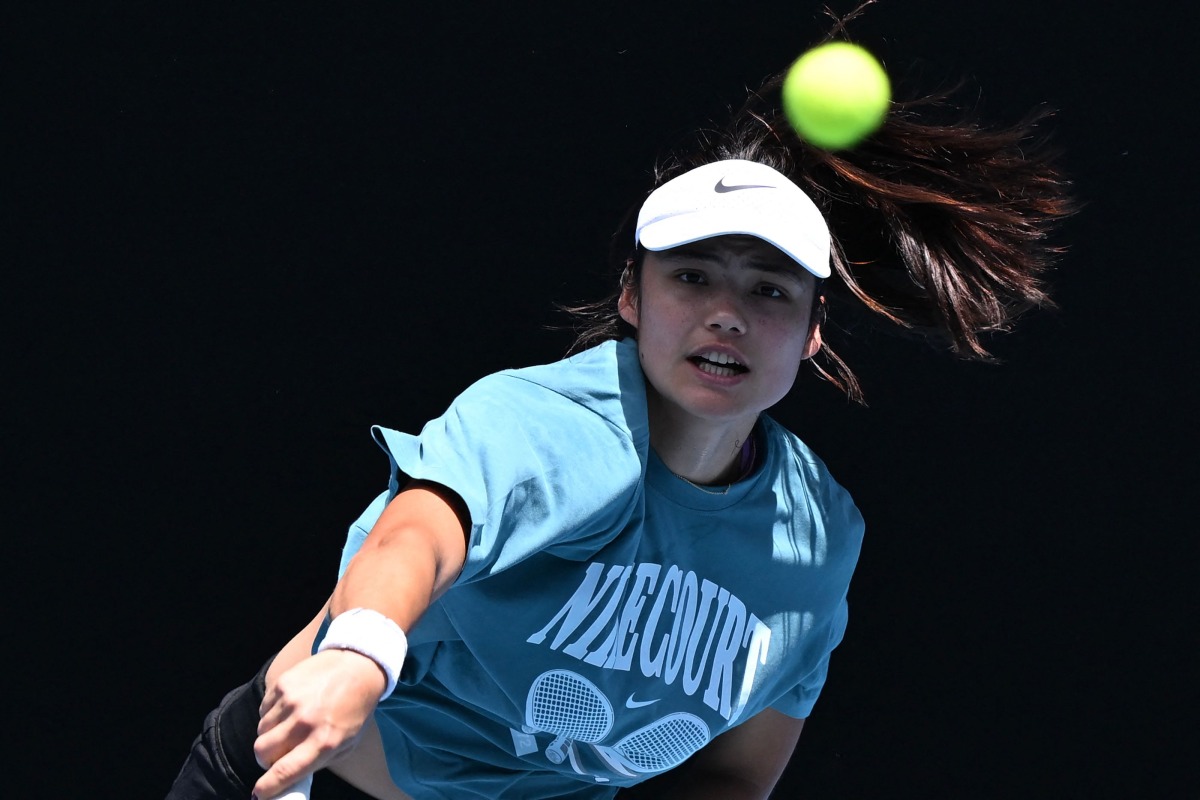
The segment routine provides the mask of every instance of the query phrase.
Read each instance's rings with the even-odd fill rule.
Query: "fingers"
[[[293,720],[288,723],[269,726],[260,723],[259,734],[254,743],[253,748],[256,760],[263,769],[269,769],[286,754],[305,741],[311,729],[297,723]]]
[[[353,747],[357,740],[356,732],[323,724],[315,724],[289,702],[281,701],[268,709],[259,726],[259,734],[254,743],[253,749],[257,762],[267,771],[254,786],[254,797],[264,800],[275,797],[329,763],[344,752]]]
[[[285,702],[280,692],[276,689],[269,691],[260,707],[260,719],[257,729],[257,737],[254,743],[254,751],[257,762],[263,769],[267,769],[297,744],[303,741],[311,731],[311,726],[305,725],[296,713],[296,709],[293,703]]]
[[[370,659],[350,651],[333,650],[304,660],[281,675],[267,691],[261,704],[257,738],[253,747],[256,759],[266,772],[255,785],[255,796],[263,800],[272,798],[353,747],[378,700],[385,680],[377,665]]]
[[[268,706],[265,702],[259,711],[260,719],[257,728],[258,737],[270,732],[290,718],[294,717],[296,709],[293,704],[284,702],[278,698],[274,703]]]

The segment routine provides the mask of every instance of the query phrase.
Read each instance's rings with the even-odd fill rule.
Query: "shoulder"
[[[831,496],[845,502],[852,502],[849,493],[834,477],[826,464],[803,440],[768,416],[764,415],[761,419],[761,428],[770,452],[779,456],[779,467],[784,472],[822,489]]]
[[[782,497],[789,498],[791,514],[796,518],[813,524],[830,536],[835,536],[852,552],[856,554],[860,546],[865,527],[863,519],[849,491],[836,480],[823,460],[797,436],[764,414],[762,428],[775,470],[775,491]]]
[[[503,404],[526,417],[534,409],[569,413],[592,414],[626,432],[636,441],[648,438],[644,382],[633,343],[610,341],[550,364],[501,371],[479,380],[459,397],[458,403],[490,402]]]
[[[636,351],[627,343],[609,342],[554,363],[493,373],[473,383],[455,399],[445,414],[425,427],[464,426],[485,430],[501,439],[518,436],[542,441],[542,445],[578,443],[582,444],[621,441],[624,446],[644,457],[648,451],[649,441],[644,381],[636,359]]]
[[[802,439],[769,416],[765,414],[760,417],[760,429],[770,448],[777,449],[786,458],[787,466],[804,474],[832,478],[826,464]]]
[[[483,532],[471,549],[507,565],[562,540],[565,530],[580,537],[607,530],[636,506],[648,451],[644,389],[640,389],[640,374],[631,377],[614,343],[553,364],[498,372],[479,380],[462,392],[442,415],[425,423],[417,436],[378,426],[372,432],[393,462],[392,492],[398,485],[397,475],[434,482],[450,489],[464,501],[474,526]],[[474,572],[481,569],[472,555]]]

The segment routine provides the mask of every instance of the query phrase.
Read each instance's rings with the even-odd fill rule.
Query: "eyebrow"
[[[800,276],[797,271],[804,268],[780,252],[779,258],[764,258],[751,257],[747,265],[751,268],[764,272],[785,276],[800,280]],[[697,260],[715,264],[720,262],[721,258],[711,249],[694,244],[690,244],[656,252],[657,256],[668,261],[677,258],[685,258],[691,260]]]

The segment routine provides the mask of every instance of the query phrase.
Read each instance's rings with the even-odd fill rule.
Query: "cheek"
[[[806,356],[808,343],[807,326],[798,325],[794,319],[774,327],[771,340],[776,343],[772,349],[775,355],[775,371],[781,379],[794,380]]]
[[[659,306],[644,304],[641,310],[640,323],[637,334],[639,356],[644,372],[655,382],[661,382],[682,359],[681,348],[685,338],[683,328],[678,319]]]
[[[643,292],[636,307],[630,307],[629,314],[634,318],[639,331],[639,339],[649,338],[661,342],[669,341],[677,327],[672,308],[669,303],[664,303],[652,293]]]
[[[782,349],[779,354],[779,358],[775,361],[769,377],[766,382],[765,392],[767,401],[769,407],[782,400],[791,392],[798,379],[803,362],[801,358],[801,349],[797,347],[791,347],[785,353]]]

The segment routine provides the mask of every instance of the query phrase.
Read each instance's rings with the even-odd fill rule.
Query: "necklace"
[[[751,434],[741,449],[740,456],[741,468],[737,477],[720,489],[696,483],[681,474],[671,472],[678,478],[688,484],[708,494],[721,496],[727,494],[734,484],[746,478],[754,468],[756,460],[756,448],[755,437]]]

